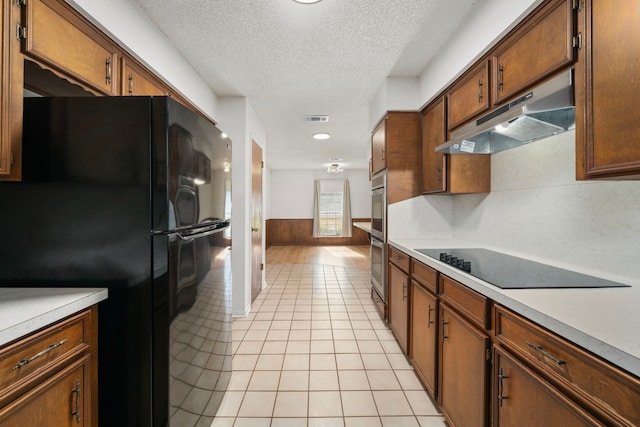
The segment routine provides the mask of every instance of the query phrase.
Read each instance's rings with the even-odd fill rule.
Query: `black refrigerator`
[[[162,426],[183,427],[209,425],[221,401],[231,374],[231,274],[230,270],[231,166],[231,143],[215,125],[168,97],[108,97],[46,98],[24,98],[23,181],[0,183],[0,287],[106,287],[110,296],[99,305],[99,425],[104,426]]]

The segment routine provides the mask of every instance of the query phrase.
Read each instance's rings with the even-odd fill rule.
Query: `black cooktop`
[[[629,287],[630,285],[619,283],[516,257],[485,249],[475,248],[462,248],[460,249],[416,249],[421,253],[451,265],[493,285],[505,289],[563,288]]]

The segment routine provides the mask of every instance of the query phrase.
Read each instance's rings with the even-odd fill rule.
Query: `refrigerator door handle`
[[[222,220],[220,221],[204,223],[191,226],[178,228],[173,230],[163,231],[152,231],[152,235],[175,235],[183,241],[191,241],[197,238],[204,237],[217,233],[229,228],[230,224],[230,220]]]

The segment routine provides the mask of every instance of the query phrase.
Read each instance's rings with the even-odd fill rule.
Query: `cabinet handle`
[[[527,345],[535,350],[539,352],[546,358],[550,359],[559,365],[563,365],[566,364],[566,361],[557,358],[552,355],[546,351],[540,346],[529,342],[527,342]]]
[[[432,320],[431,319],[431,312],[436,310],[432,308],[431,307],[430,303],[428,306],[428,318],[427,325],[429,329],[430,327],[430,325],[434,323],[436,323]]]
[[[112,73],[111,58],[107,58],[106,61],[106,83],[107,85],[111,85],[112,81]]]
[[[23,359],[19,361],[16,365],[12,367],[12,370],[17,370],[38,358],[45,355],[55,349],[66,343],[69,339],[65,339],[57,343],[53,343],[43,350],[39,352],[27,359]]]
[[[129,84],[129,95],[132,96],[133,96],[134,90],[134,79],[133,74],[130,74],[128,78]]]
[[[504,66],[500,65],[499,64],[498,79],[498,87],[501,92],[503,90],[504,80]]]
[[[482,80],[479,79],[478,82],[478,103],[481,103],[483,99],[483,85]]]
[[[71,390],[72,396],[72,401],[75,401],[75,410],[71,411],[71,415],[75,417],[76,423],[79,424],[81,419],[80,414],[80,381],[76,379],[75,387]]]
[[[403,301],[407,298],[406,291],[408,288],[408,284],[405,282],[403,285],[403,291],[402,298],[403,296]]]
[[[442,323],[442,341],[445,342],[443,341],[449,337],[446,335],[445,334],[445,325],[449,324],[449,322],[446,322],[443,318]]]
[[[383,147],[381,150],[382,157],[382,161],[385,161],[385,151]]]
[[[503,400],[508,399],[508,396],[504,396],[503,393],[503,380],[509,378],[508,376],[504,375],[503,370],[503,368],[499,368],[499,372],[498,377],[499,380],[498,385],[498,402],[500,407],[502,407]]]

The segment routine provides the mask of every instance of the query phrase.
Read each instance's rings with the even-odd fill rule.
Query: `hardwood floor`
[[[333,246],[320,246],[316,245],[302,246],[297,245],[295,246],[270,246],[266,251],[265,260],[266,264],[325,264],[370,271],[370,245]]]

